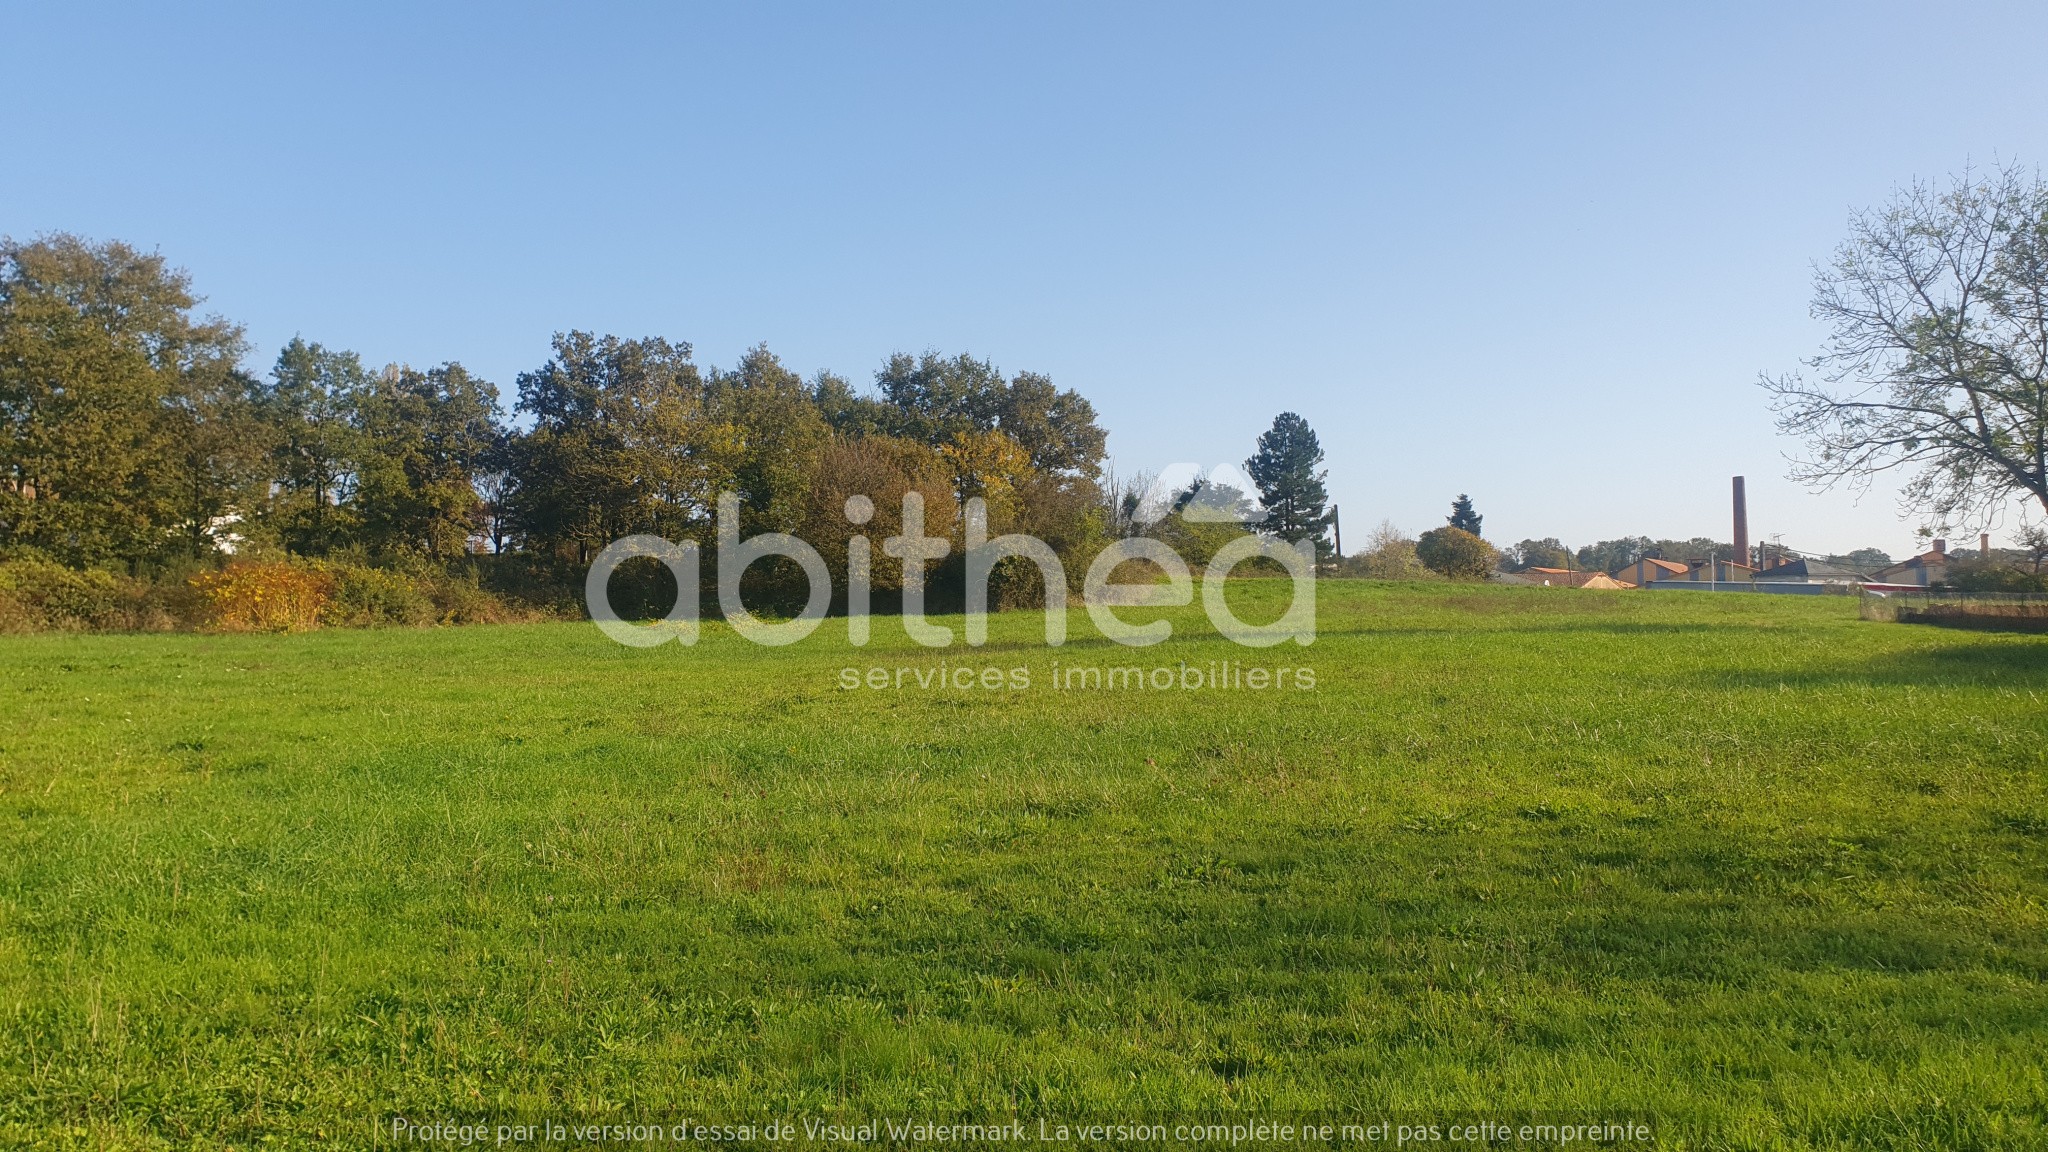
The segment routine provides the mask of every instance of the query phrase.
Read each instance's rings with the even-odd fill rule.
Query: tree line
[[[877,372],[872,396],[829,373],[804,381],[764,346],[747,351],[731,369],[697,365],[688,342],[568,332],[556,335],[548,362],[517,376],[508,415],[496,386],[457,363],[372,369],[358,354],[294,337],[262,375],[244,369],[248,343],[239,325],[199,314],[187,274],[134,247],[59,235],[0,246],[0,548],[33,551],[74,566],[119,565],[134,571],[191,566],[234,552],[448,559],[482,550],[582,563],[612,539],[639,532],[708,540],[718,492],[740,494],[744,530],[844,536],[843,497],[868,494],[887,516],[905,490],[925,490],[942,509],[974,495],[987,500],[995,524],[1073,546],[1092,531],[1106,437],[1088,400],[1034,372],[1007,375],[974,356],[895,355]]]
[[[993,532],[1029,532],[1070,560],[1136,529],[1179,531],[1195,562],[1248,528],[1330,549],[1322,450],[1305,419],[1282,413],[1246,464],[1264,503],[1200,526],[1132,523],[1105,478],[1106,435],[1089,400],[1036,372],[1005,373],[973,355],[891,355],[865,390],[830,372],[803,379],[761,345],[727,368],[697,364],[687,341],[559,332],[546,362],[516,377],[509,396],[458,362],[373,368],[359,354],[294,336],[264,372],[246,368],[250,345],[240,325],[201,313],[187,273],[128,245],[57,234],[26,242],[0,241],[0,556],[173,581],[231,559],[278,557],[389,567],[502,557],[563,586],[609,542],[635,533],[710,542],[720,492],[739,495],[741,533],[790,532],[816,545],[841,583],[848,536],[897,534],[903,495],[923,494],[928,535],[959,537],[963,502],[985,500]],[[876,514],[860,527],[845,520],[847,497],[869,496]],[[749,578],[772,595],[778,572],[771,561]],[[876,590],[892,588],[892,573],[877,569]]]

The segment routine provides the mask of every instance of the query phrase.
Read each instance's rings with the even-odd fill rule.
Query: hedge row
[[[560,611],[483,588],[473,572],[413,573],[352,564],[293,560],[240,562],[180,579],[150,581],[96,569],[77,570],[37,556],[0,561],[0,631],[299,631],[325,627],[425,626],[501,622],[546,617]]]

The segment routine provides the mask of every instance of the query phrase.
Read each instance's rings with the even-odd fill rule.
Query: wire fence
[[[1924,623],[1950,626],[2048,632],[2048,593],[1975,593],[1942,591],[1906,592],[1865,590],[1860,599],[1859,614],[1865,620],[1907,623]]]
[[[1673,578],[1651,581],[1641,586],[1644,590],[1657,591],[1747,592],[1766,594],[1824,596],[1853,596],[1859,594],[1861,585],[1845,582],[1809,583],[1788,581],[1742,580],[1720,581]]]

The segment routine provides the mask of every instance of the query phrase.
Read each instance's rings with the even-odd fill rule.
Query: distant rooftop
[[[1799,558],[1761,571],[1755,576],[1757,580],[1815,579],[1868,580],[1868,573],[1843,565],[1827,561],[1808,558]]]

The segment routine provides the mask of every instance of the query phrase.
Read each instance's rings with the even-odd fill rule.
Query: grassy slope
[[[1316,646],[1251,652],[1220,642],[1195,610],[1143,664],[1229,659],[1316,667],[1315,693],[1054,693],[1048,665],[1125,659],[1087,630],[1057,653],[1037,645],[1035,615],[1002,617],[990,649],[909,650],[890,624],[858,655],[828,630],[794,649],[757,649],[713,627],[697,649],[626,650],[577,625],[252,637],[12,637],[0,646],[0,1144],[179,1145],[278,1133],[359,1146],[389,1113],[992,1112],[1533,1107],[1649,1110],[1685,1142],[1711,1146],[2033,1146],[2046,1137],[2048,640],[1860,623],[1847,600],[1328,583]],[[1032,666],[1031,692],[842,691],[839,667],[938,662]]]

